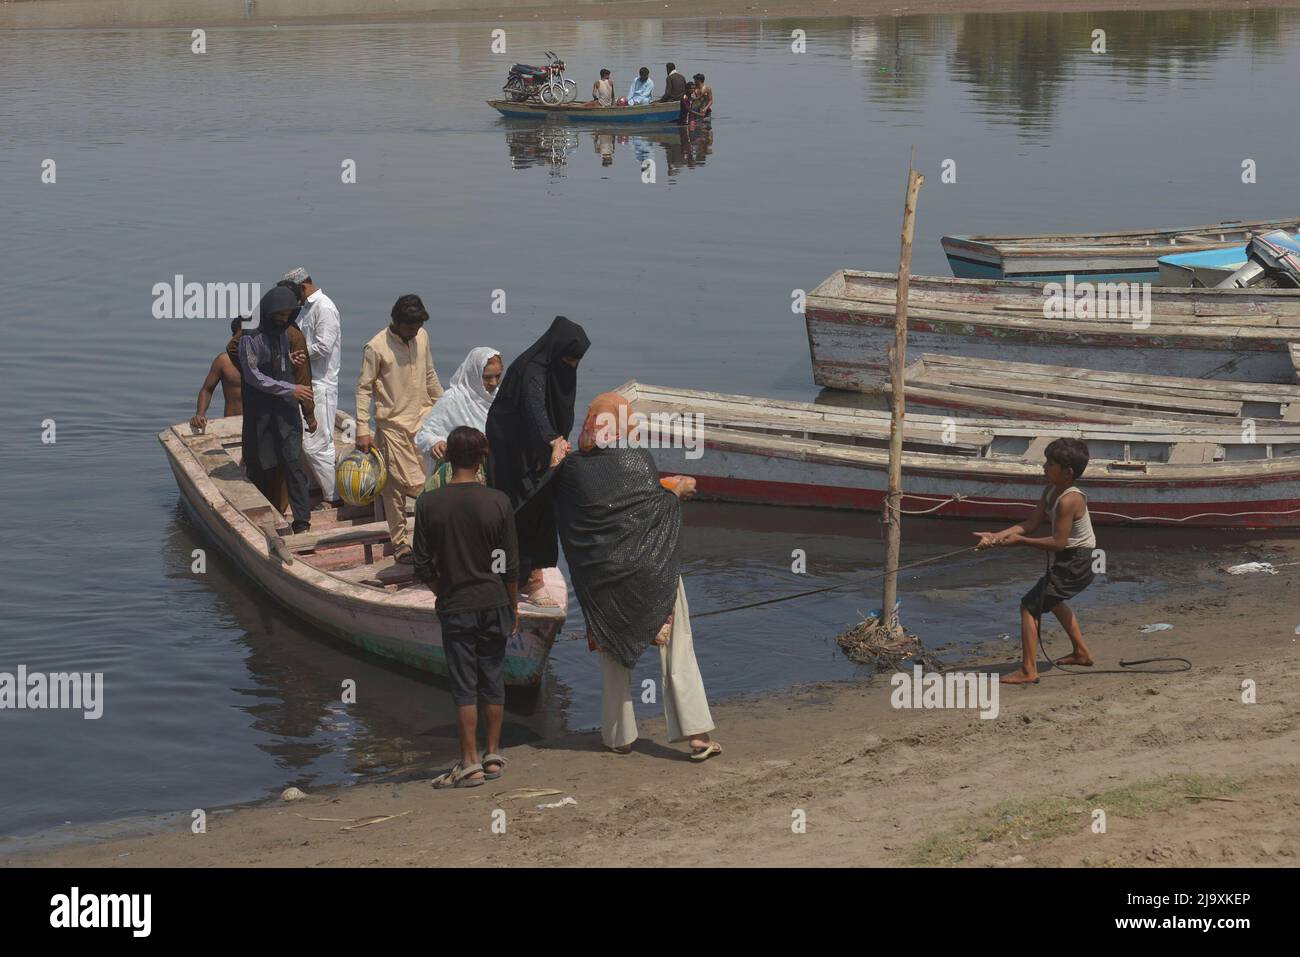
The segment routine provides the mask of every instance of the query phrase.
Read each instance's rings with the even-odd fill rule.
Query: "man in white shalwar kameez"
[[[322,492],[322,508],[335,504],[339,501],[336,485],[336,453],[334,441],[334,424],[338,401],[338,380],[341,357],[341,327],[339,311],[332,300],[314,283],[304,267],[299,267],[286,274],[285,279],[297,285],[301,290],[302,309],[296,322],[307,343],[308,360],[311,364],[313,393],[316,398],[316,415],[319,426],[315,433],[304,432],[302,445],[303,463],[309,475],[314,477]]]

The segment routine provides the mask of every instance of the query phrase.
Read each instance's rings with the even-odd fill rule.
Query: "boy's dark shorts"
[[[478,703],[503,704],[505,699],[504,664],[507,640],[513,629],[513,614],[508,605],[495,608],[461,613],[438,614],[444,651],[450,679],[453,701],[458,706]]]
[[[1047,574],[1022,598],[1021,605],[1032,613],[1046,613],[1062,602],[1077,595],[1094,580],[1092,548],[1076,547],[1057,552]]]

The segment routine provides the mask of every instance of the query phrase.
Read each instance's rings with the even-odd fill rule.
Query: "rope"
[[[1206,512],[1177,518],[1162,516],[1132,516],[1122,513],[1099,510],[1089,506],[1090,514],[1101,515],[1118,518],[1131,522],[1159,522],[1180,523],[1201,518],[1235,518],[1260,515],[1280,516],[1300,513],[1300,508],[1285,510],[1257,510],[1229,513]],[[954,494],[947,499],[911,494],[902,497],[940,503],[930,509],[916,510],[893,509],[901,515],[924,515],[932,513],[950,504],[961,502],[983,505],[1008,506],[1009,505],[1020,506],[1025,503],[1008,501],[984,500],[960,494]]]

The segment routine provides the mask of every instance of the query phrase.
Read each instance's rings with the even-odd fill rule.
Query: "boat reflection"
[[[566,124],[503,120],[499,122],[503,129],[512,169],[519,170],[548,166],[551,175],[559,177],[574,162],[585,142],[590,142],[592,155],[598,158],[601,167],[613,167],[616,156],[623,156],[640,168],[647,160],[661,159],[669,176],[676,176],[681,170],[704,166],[713,149],[714,135],[712,123],[637,130],[611,127],[581,128]]]

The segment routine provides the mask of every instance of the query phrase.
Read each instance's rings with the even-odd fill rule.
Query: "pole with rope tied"
[[[907,309],[916,207],[924,176],[914,168],[910,157],[901,237],[900,258],[896,286],[895,337],[890,349],[891,417],[887,492],[881,517],[886,539],[883,598],[879,617],[864,620],[836,639],[849,659],[864,663],[899,662],[911,659],[929,664],[932,660],[916,636],[909,636],[899,621],[897,610],[897,579],[901,549],[901,461],[905,418],[904,381],[907,335]]]

